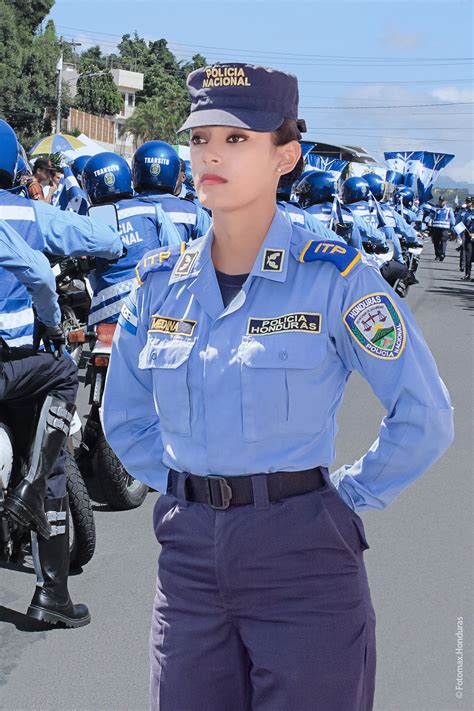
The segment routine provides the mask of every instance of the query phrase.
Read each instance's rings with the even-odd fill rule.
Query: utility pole
[[[61,127],[61,115],[62,93],[63,60],[64,56],[64,47],[66,44],[72,47],[81,46],[81,43],[73,41],[65,42],[62,35],[60,38],[60,55],[57,66],[58,73],[57,94],[56,123],[56,133],[60,133]]]

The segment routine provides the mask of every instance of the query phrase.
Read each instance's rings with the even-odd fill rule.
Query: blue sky
[[[59,33],[82,42],[83,49],[99,43],[105,52],[111,52],[122,34],[136,32],[147,39],[166,38],[177,57],[188,58],[198,51],[211,62],[233,60],[260,63],[294,72],[300,81],[300,115],[306,119],[309,139],[363,146],[381,162],[383,150],[432,150],[457,154],[444,174],[474,183],[473,106],[473,4],[470,0],[290,0],[286,3],[269,0],[220,0],[216,2],[179,2],[172,0],[57,0],[51,14]]]

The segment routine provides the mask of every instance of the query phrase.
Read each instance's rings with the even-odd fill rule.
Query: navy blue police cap
[[[222,63],[194,70],[187,78],[187,84],[192,103],[190,115],[178,132],[204,126],[227,126],[241,128],[259,132],[270,132],[280,127],[286,118],[297,120],[298,108],[298,83],[295,75],[278,70],[244,63]]]

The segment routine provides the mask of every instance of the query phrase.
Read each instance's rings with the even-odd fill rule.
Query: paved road
[[[474,286],[460,281],[455,249],[451,243],[445,263],[434,262],[431,245],[427,246],[419,272],[421,284],[410,291],[409,302],[438,363],[456,409],[456,442],[440,463],[400,496],[396,503],[386,511],[363,514],[370,549],[365,553],[378,627],[377,711],[450,711],[473,708],[472,685],[472,533],[473,475],[472,426],[473,362],[471,344]],[[33,590],[34,578],[30,570],[0,570],[0,708],[8,710],[81,710],[147,711],[148,662],[147,658],[148,624],[154,590],[157,550],[151,527],[151,514],[156,495],[151,495],[139,511],[116,513],[97,506],[98,551],[82,575],[72,578],[70,586],[75,600],[87,602],[92,611],[92,624],[79,630],[34,631],[24,614]],[[354,461],[373,442],[383,411],[366,384],[358,377],[352,377],[341,413],[337,464]],[[455,698],[457,617],[464,617],[464,683],[467,688],[462,699]]]

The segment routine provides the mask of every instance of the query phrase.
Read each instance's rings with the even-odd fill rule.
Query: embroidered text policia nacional
[[[319,334],[321,329],[321,314],[317,313],[290,313],[279,317],[269,318],[250,318],[248,322],[247,331],[247,335],[267,335],[284,332],[293,332],[297,331],[306,333]]]
[[[232,86],[251,86],[249,79],[245,72],[243,67],[233,66],[213,66],[205,69],[206,76],[203,80],[202,84],[202,88]]]

